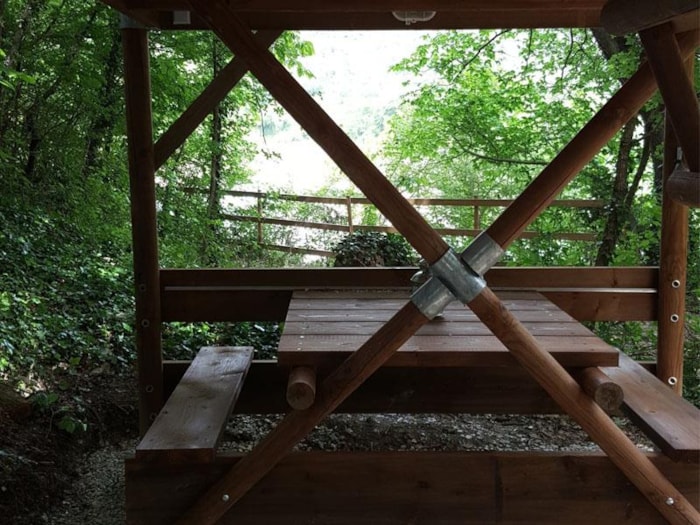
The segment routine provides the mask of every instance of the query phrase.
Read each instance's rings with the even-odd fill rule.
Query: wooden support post
[[[571,179],[583,168],[618,131],[630,119],[637,113],[655,91],[656,85],[654,76],[649,65],[645,63],[621,88],[524,191],[498,218],[487,230],[491,238],[504,248],[515,240],[519,235],[554,199]],[[698,33],[692,32],[680,35],[678,41],[682,58],[686,59],[692,54],[699,41]]]
[[[551,355],[541,350],[536,340],[506,308],[489,288],[485,288],[469,305],[482,322],[493,332],[519,362],[568,414],[573,417],[625,475],[671,524],[700,524],[700,514],[686,498],[678,491],[590,397],[584,393],[580,387]]]
[[[154,163],[156,169],[160,168],[164,163],[204,120],[235,86],[246,73],[248,69],[241,59],[235,57],[218,74],[209,85],[181,116],[177,119],[155,144],[154,155]],[[282,31],[260,31],[254,36],[261,46],[268,47],[279,37]]]
[[[249,453],[199,499],[196,504],[176,523],[180,525],[213,525],[237,501],[244,495],[302,440],[319,422],[331,412],[372,374],[422,326],[429,321],[412,303],[408,303],[386,324],[323,381],[317,393],[316,402],[306,410],[293,410]]]
[[[227,3],[217,2],[199,2],[189,0],[192,9],[200,15],[234,53],[246,62],[251,71],[276,99],[367,197],[404,236],[409,243],[431,264],[440,259],[448,249],[447,245],[434,231],[421,215],[416,211],[347,135],[325,112],[269,51],[256,42],[250,30]]]
[[[290,371],[286,393],[286,398],[289,405],[296,410],[305,410],[314,404],[316,393],[316,372],[312,367],[295,367]]]
[[[661,225],[658,320],[657,361],[657,376],[677,393],[682,395],[684,334],[685,322],[685,296],[687,269],[689,227],[688,222],[688,208],[674,200],[665,187],[677,164],[678,137],[667,113],[664,142],[662,214]],[[687,61],[686,71],[689,76],[693,74],[693,59]]]
[[[135,292],[137,365],[138,369],[139,416],[141,434],[145,432],[155,418],[163,403],[162,386],[161,320],[155,184],[155,172],[153,154],[151,99],[148,42],[148,35],[145,29],[127,27],[122,30],[123,49],[125,64],[125,79],[129,169],[130,181],[133,254]]]
[[[573,376],[579,383],[585,392],[608,414],[614,414],[618,413],[624,399],[624,394],[622,388],[610,379],[606,374],[596,367],[588,367],[573,374]]]
[[[692,79],[689,75],[670,23],[640,32],[640,37],[645,49],[649,63],[656,77],[658,85],[666,107],[666,114],[672,125],[690,171],[695,172],[700,171],[700,110]]]

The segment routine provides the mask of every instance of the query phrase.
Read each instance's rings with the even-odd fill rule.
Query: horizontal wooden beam
[[[295,2],[232,2],[231,6],[241,19],[253,29],[345,29],[349,30],[366,29],[448,29],[570,27],[597,27],[600,23],[600,13],[605,0],[576,0],[563,3],[559,0],[539,0],[535,2],[524,2],[520,0],[481,0],[466,2],[455,0],[385,0],[379,1],[367,0],[357,1],[335,0],[328,2],[319,2],[315,0],[304,0]],[[102,0],[136,19],[151,20],[157,19],[159,27],[170,29],[198,29],[207,28],[206,24],[193,13],[191,24],[187,26],[174,24],[172,11],[190,9],[186,0]],[[428,10],[437,11],[435,17],[429,21],[408,26],[393,16],[392,10]]]
[[[622,523],[645,525],[666,523],[648,502],[620,473],[605,456],[598,454],[553,453],[385,452],[307,452],[288,455],[218,523],[241,525],[276,525],[321,523],[351,525],[359,523],[398,524],[406,523],[447,525],[521,523],[584,525],[618,525]],[[234,454],[218,458],[214,464],[155,468],[130,459],[126,465],[126,495],[127,521],[132,524],[172,524],[212,484],[241,458]],[[648,456],[696,507],[700,498],[697,466],[673,462],[659,455]]]
[[[161,286],[164,290],[175,288],[211,288],[230,287],[254,289],[280,289],[290,290],[336,288],[394,288],[411,286],[410,278],[417,271],[418,267],[377,267],[373,268],[278,268],[266,269],[163,269],[160,276]],[[494,267],[485,276],[491,287],[536,289],[545,288],[656,288],[658,283],[658,267],[520,267],[516,268]]]
[[[363,288],[407,288],[411,286],[410,278],[418,268],[401,268],[262,269],[228,270],[161,270],[162,317],[164,321],[203,322],[254,321],[284,321],[292,291],[303,289]],[[562,309],[580,321],[656,320],[658,269],[649,267],[589,268],[493,268],[486,276],[491,287],[537,290]]]
[[[601,15],[601,24],[610,34],[619,35],[636,32],[668,22],[681,15],[698,9],[698,0],[609,0],[603,8]]]

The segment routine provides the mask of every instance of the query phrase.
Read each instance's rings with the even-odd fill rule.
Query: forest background
[[[0,383],[30,399],[37,410],[51,413],[52,431],[74,435],[87,430],[90,418],[81,386],[89,375],[129,375],[134,361],[132,280],[122,61],[118,16],[101,4],[74,0],[0,0],[0,18]],[[359,110],[342,124],[406,196],[426,198],[511,198],[517,195],[639,65],[642,50],[635,37],[614,38],[600,30],[539,30],[429,33],[391,69],[407,82],[401,101],[382,110]],[[225,191],[251,187],[267,191],[266,213],[303,220],[338,222],[339,209],[291,202],[274,197],[295,188],[274,186],[260,188],[252,167],[262,159],[284,162],[272,139],[298,130],[254,79],[248,75],[158,173],[158,216],[162,267],[265,267],[333,264],[327,260],[262,249],[254,225],[225,220],[224,214],[256,214],[255,203],[228,197]],[[551,207],[533,226],[540,236],[515,243],[504,263],[511,265],[658,265],[663,109],[658,95],[633,119],[564,192],[560,198],[603,200],[604,208],[564,209]],[[231,57],[208,33],[151,33],[154,130],[159,137]],[[188,357],[205,343],[252,344],[266,358],[273,354],[279,327],[261,322],[232,325],[169,325],[164,333],[166,358]],[[686,349],[685,396],[699,404],[700,320],[700,216],[692,211]],[[648,323],[600,323],[592,328],[611,343],[637,357],[654,358],[656,327]],[[391,247],[410,265],[418,262],[398,239],[319,232],[303,236],[303,242],[344,250]],[[286,32],[274,45],[274,53],[304,83],[315,76],[304,60],[315,52],[309,36]],[[428,220],[450,227],[467,227],[474,222],[473,209],[439,208],[426,211]],[[326,196],[357,195],[331,171],[313,193]],[[265,228],[266,244],[298,243],[300,233],[282,226]],[[559,231],[596,231],[596,241],[557,241],[555,233]],[[357,221],[370,226],[386,224],[371,206],[356,210]],[[332,74],[326,73],[314,94],[323,103],[323,90],[334,90]],[[498,211],[488,209],[480,220],[487,225]],[[458,248],[470,239],[449,239]]]

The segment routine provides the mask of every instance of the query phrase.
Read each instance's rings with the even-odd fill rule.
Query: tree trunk
[[[100,99],[102,103],[102,109],[91,123],[87,136],[88,140],[82,172],[84,180],[99,167],[101,161],[107,156],[112,140],[112,133],[118,121],[120,111],[119,107],[121,89],[118,84],[121,73],[121,41],[119,32],[115,26],[102,77],[104,79],[100,92]],[[100,155],[102,149],[104,154]]]
[[[630,169],[630,155],[633,145],[634,131],[637,121],[633,118],[623,129],[619,147],[612,192],[607,210],[608,216],[595,262],[596,266],[608,266],[612,260],[617,243],[620,236],[626,213],[625,206],[628,200],[628,176]]]

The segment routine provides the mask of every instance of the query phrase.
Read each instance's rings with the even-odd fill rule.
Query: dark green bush
[[[335,255],[334,267],[341,267],[403,266],[414,266],[417,259],[411,247],[402,236],[395,234],[386,234],[374,232],[357,232],[347,236],[334,247],[333,251]]]

